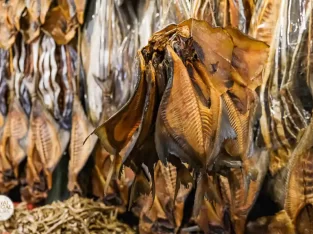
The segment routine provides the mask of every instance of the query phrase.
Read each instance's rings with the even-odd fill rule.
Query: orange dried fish
[[[6,50],[10,48],[15,41],[17,32],[16,28],[14,26],[13,22],[9,22],[8,20],[9,16],[8,14],[9,14],[8,10],[9,10],[10,3],[4,2],[6,1],[1,1],[0,4],[0,48],[2,48]]]
[[[69,12],[62,9],[61,6],[57,6],[53,8],[47,13],[47,14],[45,22],[42,26],[42,30],[53,38],[57,44],[62,45],[69,43],[74,37],[76,34],[76,29],[78,28],[79,24],[75,22],[75,21],[68,17]]]
[[[77,19],[80,24],[83,24],[84,20],[84,14],[87,1],[88,0],[74,0],[75,4],[76,11],[76,15]]]
[[[191,187],[187,188],[180,189],[177,195],[177,199],[175,199],[177,175],[176,168],[172,164],[168,164],[168,166],[165,166],[158,162],[155,167],[154,175],[155,179],[156,187],[156,195],[154,199],[154,202],[151,206],[153,199],[150,195],[149,197],[143,196],[139,199],[139,206],[141,207],[140,218],[140,232],[145,233],[152,233],[159,232],[164,233],[170,230],[177,232],[182,225],[185,225],[182,223],[184,214],[184,203],[187,197],[191,190]]]
[[[34,164],[30,163],[28,165],[33,177],[35,178],[34,181],[39,182],[39,175],[42,169],[47,179],[47,188],[51,190],[52,182],[52,173],[54,169],[59,161],[68,143],[69,139],[69,133],[65,130],[61,129],[52,117],[50,113],[47,112],[40,100],[36,99],[33,100],[32,111],[30,121],[29,141],[28,146],[28,157],[38,154],[39,161],[42,165],[40,169],[36,169],[36,163],[32,160]]]
[[[255,164],[257,169],[260,172],[256,181],[252,181],[248,189],[247,195],[245,195],[246,189],[244,183],[244,179],[240,169],[231,169],[230,174],[228,178],[230,187],[230,213],[235,232],[239,234],[244,233],[246,221],[247,217],[257,198],[260,190],[262,186],[264,178],[267,172],[268,164],[268,152],[265,150],[257,150],[254,154],[251,160],[258,160]]]
[[[257,221],[249,222],[247,225],[247,234],[265,234],[263,233],[272,234],[295,234],[294,226],[288,215],[284,209],[273,216],[266,217],[262,217],[256,220]]]
[[[52,174],[63,154],[68,144],[70,135],[68,131],[60,127],[53,118],[51,114],[47,111],[37,93],[38,77],[39,75],[38,68],[33,65],[37,64],[39,53],[38,54],[39,40],[32,44],[31,52],[28,58],[32,66],[30,70],[26,71],[26,77],[24,81],[32,96],[32,108],[30,118],[30,126],[28,134],[27,157],[28,155],[27,166],[27,180],[28,186],[23,191],[26,197],[33,194],[32,199],[39,200],[46,196],[46,192],[52,188]]]
[[[94,147],[97,140],[95,136],[91,136],[89,140],[83,145],[85,139],[89,135],[93,128],[86,116],[82,107],[79,98],[75,94],[73,103],[72,124],[71,136],[70,147],[69,175],[68,190],[71,192],[75,191],[82,192],[77,181],[77,177],[79,173],[85,164],[89,157]]]
[[[14,25],[17,30],[20,30],[20,19],[25,9],[26,5],[24,0],[12,0],[8,2],[10,2],[10,4],[8,7],[8,22],[13,25]]]
[[[1,142],[1,151],[4,156],[9,159],[12,168],[8,168],[4,167],[4,170],[9,170],[9,169],[13,170],[16,180],[18,177],[18,167],[20,163],[26,156],[26,148],[23,147],[26,145],[19,143],[22,141],[26,141],[27,134],[28,130],[28,119],[18,100],[14,97],[15,98],[11,97],[12,100],[9,109],[7,120],[4,129]]]
[[[312,162],[313,152],[312,138],[313,122],[311,121],[310,125],[302,132],[301,137],[291,156],[290,165],[288,169],[288,175],[286,188],[285,192],[286,196],[285,201],[285,209],[287,213],[290,217],[295,227],[296,233],[309,233],[313,231],[313,222],[312,218],[313,212],[313,187],[312,180],[313,166]]]
[[[252,130],[258,98],[255,89],[261,85],[263,68],[267,57],[268,48],[266,44],[247,37],[232,28],[212,28],[206,22],[193,19],[189,19],[177,25],[170,25],[152,36],[148,45],[139,52],[138,60],[140,65],[137,72],[138,84],[134,95],[126,105],[112,117],[94,131],[110,154],[117,155],[133,139],[132,147],[137,153],[132,156],[130,161],[134,162],[131,168],[137,173],[130,197],[138,196],[138,191],[145,193],[149,192],[149,181],[153,182],[154,158],[156,154],[165,166],[169,162],[176,167],[177,176],[174,201],[180,184],[187,185],[192,182],[192,177],[188,168],[193,168],[194,176],[198,178],[194,212],[198,213],[203,203],[205,196],[221,205],[223,211],[222,198],[217,185],[213,178],[215,167],[218,163],[220,150],[224,147],[233,158],[240,160],[243,164],[233,163],[231,159],[221,159],[230,167],[244,167],[244,192],[248,194],[250,180],[263,179],[265,169],[259,169],[257,161],[251,160],[250,156],[254,153],[252,145]],[[153,113],[155,106],[151,103],[149,82],[153,82],[156,78],[157,92],[155,92],[158,108],[156,122],[149,137],[142,145],[141,130],[150,130],[149,126],[151,115],[142,115],[142,113]],[[223,145],[224,140],[236,142],[237,147],[229,147]],[[127,126],[119,131],[119,142],[117,132],[122,125]],[[256,190],[260,188],[260,182],[257,182]],[[134,105],[136,109],[130,110],[130,105]],[[126,158],[122,164],[130,163]],[[142,80],[146,73],[146,83]],[[143,170],[145,164],[149,170]],[[151,157],[145,157],[149,152]],[[150,72],[154,76],[147,76]],[[253,188],[250,193],[255,194]],[[258,178],[258,169],[261,173]],[[128,121],[126,125],[126,116]]]

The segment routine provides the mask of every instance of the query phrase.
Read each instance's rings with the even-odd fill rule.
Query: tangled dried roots
[[[63,202],[55,202],[50,205],[47,205],[28,211],[24,202],[17,206],[13,217],[0,225],[0,233],[4,233],[8,232],[12,234],[55,233],[83,233],[90,234],[95,233],[99,234],[104,233],[135,233],[131,228],[117,220],[117,208],[105,206],[103,203],[93,201],[89,199],[79,197],[77,194]]]

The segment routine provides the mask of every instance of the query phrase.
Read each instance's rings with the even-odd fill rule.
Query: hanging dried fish
[[[251,182],[249,188],[248,193],[249,194],[245,195],[245,190],[244,179],[242,176],[240,169],[236,168],[231,169],[228,174],[229,188],[229,193],[225,193],[224,197],[230,196],[226,199],[230,202],[230,215],[234,229],[236,233],[244,233],[247,217],[257,198],[263,182],[265,176],[267,172],[269,158],[266,150],[261,151],[260,149],[256,149],[254,154],[250,160],[258,160],[255,164],[259,173],[257,180]],[[242,198],[246,197],[246,199]]]
[[[32,96],[32,110],[30,118],[30,127],[28,135],[28,141],[27,154],[28,158],[27,165],[27,180],[28,186],[24,190],[24,199],[27,199],[30,193],[32,201],[38,202],[42,198],[46,197],[46,191],[51,189],[52,183],[52,175],[53,171],[60,159],[69,141],[70,136],[68,131],[61,128],[44,106],[42,102],[42,97],[38,95],[38,89],[37,91],[39,72],[36,65],[38,61],[39,53],[39,40],[32,44],[31,53],[29,57],[32,67],[26,74],[25,81]]]
[[[46,17],[47,14],[49,9],[52,2],[52,0],[31,0],[29,1],[25,1],[25,5],[26,9],[24,13],[22,15],[20,25],[20,30],[26,43],[28,44],[32,42],[37,38],[39,37],[41,29],[41,25],[45,23]]]
[[[312,148],[312,144],[313,140],[312,137],[313,125],[311,120],[310,125],[306,128],[301,137],[298,143],[291,156],[290,166],[289,166],[287,182],[285,193],[286,193],[285,204],[285,209],[291,220],[295,226],[296,233],[309,233],[313,231],[313,222],[312,218],[313,212],[313,196],[312,181],[311,174],[313,170],[312,159],[313,153]]]
[[[73,39],[76,34],[76,30],[79,26],[79,24],[82,24],[84,20],[84,12],[86,4],[86,0],[80,1],[70,1],[58,0],[56,5],[53,6],[47,13],[45,21],[42,26],[42,30],[53,38],[57,44],[62,45],[69,43]]]
[[[80,66],[78,66],[78,70],[76,73],[70,63],[67,62],[67,73],[71,80],[77,83],[72,85],[74,85],[74,95],[72,117],[72,124],[70,146],[70,157],[69,166],[68,170],[69,174],[68,190],[71,192],[75,192],[82,193],[79,185],[77,179],[79,173],[87,161],[97,141],[96,137],[92,136],[90,140],[85,144],[83,144],[85,139],[91,131],[93,127],[89,121],[86,116],[79,97],[80,83],[80,76],[75,76],[75,73],[80,75]],[[66,61],[69,61],[70,54],[66,52]],[[79,52],[77,58],[79,64],[81,58]]]
[[[272,234],[295,234],[294,226],[293,226],[292,222],[286,212],[286,211],[282,210],[282,211],[278,213],[273,216],[267,217],[262,217],[258,219],[255,221],[248,223],[247,228],[247,233],[250,234],[265,234],[263,233]]]
[[[18,63],[20,59],[24,59],[20,55],[18,51],[17,46],[15,46],[15,55],[13,59],[13,68],[15,72],[12,76],[8,81],[10,88],[9,105],[8,114],[3,133],[1,141],[1,151],[4,157],[3,160],[3,168],[4,174],[11,178],[13,184],[17,185],[19,177],[19,165],[23,160],[26,156],[26,147],[28,128],[29,128],[28,117],[25,112],[20,103],[19,99],[20,81],[23,75],[23,67],[19,68]]]
[[[222,201],[213,180],[208,179],[207,171],[212,171],[214,162],[216,161],[224,139],[232,139],[238,143],[238,149],[227,150],[234,157],[239,157],[243,163],[244,179],[244,187],[247,194],[250,180],[256,180],[258,172],[257,164],[250,159],[253,153],[251,132],[257,96],[254,90],[261,84],[263,66],[267,56],[267,47],[264,43],[248,38],[234,29],[211,28],[206,22],[190,19],[178,25],[171,25],[153,35],[148,45],[138,52],[138,64],[136,73],[137,83],[135,91],[133,95],[124,107],[94,131],[108,152],[115,155],[115,165],[111,166],[110,173],[117,172],[121,164],[119,152],[130,142],[134,140],[133,145],[138,152],[155,149],[159,158],[164,164],[171,162],[177,169],[177,175],[176,188],[181,184],[188,185],[192,180],[190,173],[182,162],[189,164],[196,172],[200,172],[197,189],[197,199],[203,200],[204,195],[218,202]],[[145,177],[146,171],[142,169],[140,165],[146,165],[152,176],[154,161],[140,154],[124,159],[123,163],[131,161],[136,162],[132,168],[136,174],[133,191],[147,193],[147,180],[151,181],[154,189],[154,181],[151,175]],[[150,129],[155,133],[140,147],[144,130],[149,129],[148,125],[151,115],[142,113],[153,113],[154,105],[150,98],[153,79],[156,79],[156,89],[165,91],[156,92],[158,110],[155,128]],[[222,115],[229,123],[223,130]],[[159,65],[152,62],[163,64],[164,71],[160,70]],[[196,212],[202,204],[201,202],[195,206]],[[141,184],[141,187],[136,189],[136,184]],[[247,60],[253,57],[253,62]]]
[[[10,2],[5,1],[1,1],[0,4],[0,48],[6,49],[7,50],[11,47],[14,42],[16,37],[17,31],[14,25],[14,22],[10,21],[9,20],[9,11],[12,3]],[[17,14],[19,13],[18,11]]]
[[[132,79],[131,73],[132,63],[137,52],[138,46],[138,20],[136,16],[131,2],[125,1],[123,4],[113,0],[105,1],[98,0],[93,2],[88,9],[91,9],[86,16],[87,24],[83,31],[82,46],[82,59],[84,68],[86,72],[87,103],[87,113],[93,124],[97,124],[102,121],[105,121],[124,105],[129,98],[134,88],[134,84],[136,80]],[[118,52],[122,56],[115,56]]]
[[[2,136],[3,129],[5,122],[6,117],[8,110],[6,98],[8,93],[8,85],[7,81],[8,73],[8,67],[9,55],[8,51],[6,51],[2,49],[0,49],[0,136]]]
[[[181,189],[178,193],[175,199],[177,174],[176,169],[173,165],[169,164],[167,168],[159,162],[156,166],[154,173],[156,188],[156,196],[153,204],[151,207],[152,197],[140,196],[138,203],[141,208],[140,217],[140,233],[152,233],[159,232],[163,233],[172,232],[177,232],[182,225],[186,226],[186,223],[182,223],[184,214],[184,209],[185,201],[187,197],[191,190],[191,187],[187,189]]]

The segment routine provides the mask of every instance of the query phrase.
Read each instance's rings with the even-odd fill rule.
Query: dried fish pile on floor
[[[52,204],[43,206],[29,211],[25,210],[25,204],[21,204],[16,208],[14,216],[9,220],[4,223],[0,224],[0,231],[6,231],[15,234],[60,233],[87,233],[93,234],[116,233],[135,233],[131,228],[117,220],[117,208],[106,206],[101,202],[96,202],[89,199],[82,198],[76,195],[63,202],[53,202]]]

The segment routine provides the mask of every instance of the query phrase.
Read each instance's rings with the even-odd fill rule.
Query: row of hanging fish
[[[103,177],[105,173],[105,166],[104,162],[108,155],[97,143],[97,137],[93,137],[83,145],[85,139],[93,129],[93,122],[88,119],[91,114],[88,96],[88,88],[101,89],[108,99],[109,103],[103,102],[98,99],[96,104],[113,110],[126,101],[130,88],[130,63],[132,54],[136,47],[128,45],[133,41],[132,35],[136,35],[131,24],[127,26],[124,22],[130,22],[121,9],[125,10],[125,6],[118,6],[116,2],[103,3],[102,10],[110,4],[115,9],[114,14],[106,17],[117,19],[112,24],[102,19],[102,24],[95,24],[102,27],[102,37],[99,41],[103,42],[103,35],[111,34],[111,42],[114,35],[114,47],[109,43],[105,45],[101,44],[100,52],[101,56],[109,51],[112,56],[116,49],[123,52],[124,56],[118,58],[113,67],[101,67],[101,72],[110,70],[106,82],[97,77],[103,77],[103,74],[92,74],[96,83],[89,82],[84,75],[88,75],[88,69],[83,70],[87,63],[82,64],[81,55],[85,58],[86,53],[81,46],[82,37],[79,26],[84,21],[85,2],[49,1],[44,2],[30,1],[19,1],[20,5],[16,5],[15,1],[6,1],[1,4],[4,20],[11,16],[13,7],[20,7],[22,18],[15,18],[19,22],[30,25],[32,23],[39,26],[37,31],[19,30],[19,26],[14,26],[11,32],[12,41],[1,39],[1,59],[1,162],[0,185],[1,193],[7,193],[17,186],[21,187],[22,199],[35,203],[46,199],[53,184],[53,172],[62,158],[69,154],[68,178],[68,191],[73,192],[85,193],[78,180],[79,175],[89,159],[92,152],[96,164],[93,170],[93,191],[96,196],[103,197]],[[122,195],[123,201],[127,200],[127,178],[123,181],[116,182],[126,194]],[[101,66],[107,65],[112,66],[113,62],[100,57]],[[98,34],[98,30],[93,30],[87,35],[95,38]],[[103,14],[96,17],[87,13],[87,21],[94,18],[98,20]],[[11,26],[4,21],[3,30]],[[38,17],[29,17],[33,11]],[[105,115],[113,115],[108,111],[104,110]],[[119,192],[111,189],[114,195]],[[118,31],[112,33],[111,28]],[[129,12],[132,6],[128,5]],[[113,96],[114,103],[110,102]]]

